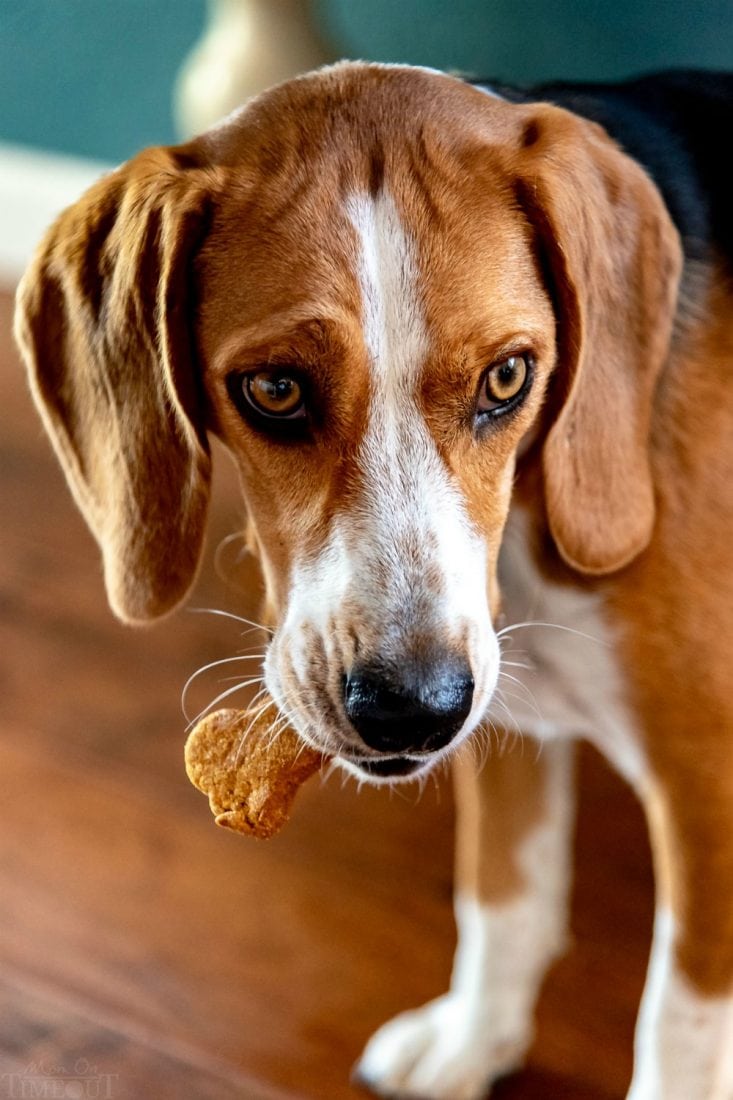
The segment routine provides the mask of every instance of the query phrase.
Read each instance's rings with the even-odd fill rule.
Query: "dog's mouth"
[[[406,777],[413,774],[425,765],[426,761],[422,761],[398,756],[378,759],[353,759],[349,761],[360,770],[368,775],[381,778]]]
[[[414,777],[431,766],[436,761],[436,754],[429,753],[419,758],[402,755],[375,757],[368,757],[345,754],[340,754],[338,758],[352,774],[361,778],[375,781],[406,780]]]

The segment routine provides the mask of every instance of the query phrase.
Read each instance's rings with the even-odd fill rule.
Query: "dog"
[[[448,757],[455,762],[458,799],[456,909],[459,943],[447,995],[384,1026],[365,1048],[359,1076],[379,1094],[447,1100],[483,1097],[496,1079],[520,1066],[531,1041],[533,1009],[543,975],[564,944],[573,804],[572,739],[589,738],[633,786],[646,808],[655,859],[657,903],[650,967],[637,1027],[631,1100],[730,1100],[733,1095],[733,576],[730,568],[733,509],[733,209],[723,157],[733,115],[733,76],[678,72],[607,86],[494,87],[417,67],[343,62],[275,87],[186,145],[146,150],[98,183],[51,228],[19,288],[16,330],[34,396],[80,508],[101,546],[108,597],[118,617],[132,624],[165,615],[186,597],[200,561],[210,475],[209,433],[222,438],[239,466],[249,526],[266,581],[265,620],[273,630],[264,666],[267,689],[298,732],[361,780],[387,784],[419,778]],[[491,722],[506,731],[507,747],[480,766],[463,747]],[[542,743],[541,753],[512,750],[513,729]]]

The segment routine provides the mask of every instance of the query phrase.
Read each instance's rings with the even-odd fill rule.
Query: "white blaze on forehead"
[[[418,270],[414,243],[405,232],[393,199],[384,191],[380,191],[374,199],[367,195],[351,196],[347,201],[347,214],[357,233],[359,245],[358,267],[365,341],[375,373],[387,397],[413,391],[428,350],[429,342],[418,293]]]
[[[384,587],[371,598],[389,619],[406,613],[411,620],[418,603],[430,593],[433,621],[409,625],[427,628],[438,626],[446,644],[452,631],[460,636],[471,625],[490,632],[486,592],[486,554],[483,542],[471,524],[459,490],[438,451],[420,407],[419,386],[431,344],[423,310],[417,246],[403,224],[393,199],[384,189],[375,196],[355,195],[347,201],[347,213],[357,235],[358,254],[357,269],[361,293],[364,339],[369,358],[372,384],[367,426],[359,457],[363,489],[356,511],[342,518],[348,542],[348,532],[357,534],[361,574],[368,585],[369,563],[378,561]]]

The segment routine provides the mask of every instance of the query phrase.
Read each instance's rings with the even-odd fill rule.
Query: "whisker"
[[[492,724],[496,736],[497,746],[501,754],[502,747],[509,733],[512,732],[516,735],[523,736],[521,729],[512,714],[510,709],[505,701],[497,699],[496,702],[506,716],[506,720],[501,720],[498,714],[495,716],[497,721],[503,734],[503,739],[499,730]]]
[[[562,624],[553,623],[538,621],[527,621],[518,623],[511,624],[502,628],[497,634],[497,639],[505,636],[514,630],[521,628],[532,627],[542,627],[556,629],[571,633],[609,648],[610,643],[602,639]]]
[[[505,755],[508,751],[515,751],[518,747],[521,755],[524,755],[525,740],[523,734],[519,731],[512,732],[510,731],[505,731],[505,737],[501,746],[501,756]]]
[[[512,641],[515,639],[508,639],[506,637],[499,639],[499,645],[500,661],[505,662],[510,658],[513,660],[519,660],[533,662],[533,658],[531,653],[528,649],[515,646],[506,647],[502,643],[508,640]]]
[[[491,746],[490,731],[487,727],[492,725],[487,715],[480,725],[472,733],[467,743],[467,750],[470,751],[476,773],[482,771],[488,759]]]
[[[321,770],[320,776],[322,785],[325,785],[338,766],[336,757],[335,756],[326,761],[326,767]]]
[[[507,672],[501,667],[499,670],[499,676],[514,683],[528,691],[528,688],[521,679],[514,675]]]
[[[246,737],[261,718],[270,705],[275,705],[267,690],[264,684],[254,697],[247,712],[250,718],[247,728],[242,733],[238,750],[238,756]],[[258,705],[258,703],[264,696],[264,701]]]
[[[503,689],[501,694],[507,698],[516,700],[518,703],[528,705],[534,712],[540,723],[543,719],[541,713],[532,699],[529,700],[507,690]],[[515,718],[513,718],[513,722],[519,730],[520,728]]]
[[[246,534],[242,531],[237,532],[233,532],[221,539],[215,551],[213,561],[215,572],[220,579],[228,583],[229,579],[226,575],[222,565],[222,558],[225,551],[228,547],[237,541],[242,541],[242,547],[236,559],[237,563],[243,559],[249,551],[246,544]]]
[[[501,697],[506,696],[514,698],[523,703],[527,703],[537,707],[537,703],[529,689],[519,681],[505,673],[500,673],[500,679],[507,681],[524,690],[525,694],[521,695],[514,692],[510,692],[505,685],[497,685],[495,692],[495,696]]]
[[[528,700],[541,718],[539,711],[539,706],[529,686],[517,677],[501,669],[499,671],[499,677],[514,684],[524,692]]]
[[[257,653],[257,654],[234,656],[213,661],[206,664],[195,671],[187,680],[181,692],[181,704],[183,712],[186,717],[186,696],[191,686],[197,678],[210,669],[229,663],[248,660],[263,659],[267,655],[264,653]]]
[[[415,805],[416,803],[411,800],[408,785],[403,783],[390,783],[388,785],[390,799],[394,797],[397,797],[406,802]],[[413,781],[425,779],[424,776],[416,777]],[[366,780],[361,780],[361,785],[365,784]]]
[[[270,706],[275,706],[274,700],[268,696],[260,707],[256,708],[252,707],[248,713],[250,716],[250,720],[246,728],[242,733],[240,737],[235,756],[235,767],[238,767],[241,761],[241,756],[244,745],[249,734]],[[266,694],[266,689],[262,688],[255,698],[259,698],[262,694]]]
[[[295,755],[294,762],[296,764],[306,747],[310,747],[304,738],[301,737],[299,746]],[[293,724],[289,721],[287,721],[289,725]]]
[[[187,730],[192,727],[222,701],[227,698],[246,687],[252,686],[255,683],[261,682],[262,677],[257,677],[250,680],[241,682],[219,694],[216,698],[201,710],[197,716],[188,722]]]
[[[271,635],[274,635],[274,630],[266,626],[222,609],[200,607],[198,608],[188,608],[188,612],[199,614],[207,614],[216,615],[231,619],[244,624],[254,629],[262,630]]]
[[[435,768],[430,768],[428,772],[419,774],[415,779],[413,789],[416,785],[415,797],[412,803],[416,807],[423,799],[429,780],[432,779],[436,792],[440,792],[440,786],[435,775]],[[407,789],[405,793],[407,796]]]
[[[290,717],[280,711],[277,716],[273,721],[268,732],[268,749],[269,751],[281,735],[292,723]]]
[[[228,676],[226,677],[220,677],[217,681],[217,683],[225,683],[240,679],[240,676]],[[261,676],[246,682],[251,683],[259,681],[264,682],[264,676]]]
[[[505,694],[521,703],[525,703],[525,700],[499,687],[497,687],[487,714],[491,715],[491,708],[495,703],[502,708],[515,732],[522,734],[523,732],[515,716],[508,705],[505,698]],[[502,727],[506,733],[506,727],[504,722],[501,722]]]

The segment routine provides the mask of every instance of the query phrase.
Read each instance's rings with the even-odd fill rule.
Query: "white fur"
[[[614,657],[614,638],[604,616],[602,596],[579,587],[549,583],[537,570],[528,551],[528,519],[521,509],[513,505],[504,538],[498,567],[504,614],[508,625],[529,621],[551,625],[510,629],[502,639],[502,649],[507,661],[530,665],[527,669],[508,664],[506,671],[521,683],[500,678],[499,685],[517,728],[542,740],[564,737],[584,737],[592,742],[629,782],[638,790],[648,776],[648,768],[626,699],[623,677]],[[500,723],[507,720],[504,712],[495,707],[492,712]]]
[[[373,1089],[386,1095],[434,1098],[441,1100],[474,1100],[485,1095],[490,1082],[520,1065],[532,1039],[534,1003],[548,965],[564,946],[569,878],[568,839],[572,816],[570,745],[548,745],[547,813],[545,819],[526,839],[517,855],[526,887],[518,896],[502,904],[486,905],[467,895],[456,899],[456,920],[459,936],[450,990],[446,995],[417,1010],[405,1013],[385,1025],[370,1041],[356,1070]]]
[[[351,195],[346,202],[346,213],[357,235],[358,254],[357,263],[362,302],[362,319],[365,343],[375,372],[383,384],[383,396],[397,400],[405,396],[411,402],[415,386],[429,349],[429,341],[418,290],[419,278],[414,244],[404,229],[393,199],[387,192],[381,191],[373,198],[366,194]],[[390,406],[388,410],[375,409],[377,413],[396,410]]]
[[[694,991],[674,962],[675,919],[668,909],[660,907],[655,918],[654,940],[648,976],[636,1030],[634,1080],[627,1100],[731,1100],[733,1092],[733,997],[705,997]]]

